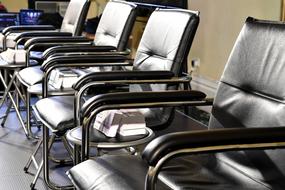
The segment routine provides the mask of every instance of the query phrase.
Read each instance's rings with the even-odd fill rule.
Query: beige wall
[[[189,9],[195,10],[199,10],[201,19],[200,24],[191,51],[189,60],[196,58],[200,58],[200,66],[196,73],[198,75],[214,80],[218,80],[221,75],[229,54],[237,37],[245,19],[249,15],[257,18],[279,20],[281,13],[281,0],[189,0]]]
[[[8,11],[13,12],[17,12],[21,9],[29,7],[28,6],[28,0],[1,0],[1,1],[5,6],[8,10]]]

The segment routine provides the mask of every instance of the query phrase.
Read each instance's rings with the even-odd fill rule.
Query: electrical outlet
[[[195,58],[193,59],[192,59],[191,63],[192,69],[196,70],[196,69],[200,67],[200,59],[199,58]]]

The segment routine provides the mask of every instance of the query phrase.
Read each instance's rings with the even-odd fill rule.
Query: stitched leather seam
[[[262,93],[257,91],[245,89],[229,83],[224,81],[220,81],[220,82],[232,87],[248,93],[252,95],[258,96],[262,98],[269,99],[267,100],[278,102],[284,104],[285,104],[285,102],[284,98],[280,98],[271,96],[268,94]]]
[[[173,60],[161,55],[156,54],[152,52],[145,51],[141,50],[137,51],[139,52],[147,55],[150,57],[155,57],[160,58],[166,60],[173,61]]]
[[[218,160],[224,164],[238,171],[245,176],[257,183],[269,189],[271,189],[269,186],[264,183],[263,183],[259,180],[257,180],[249,175],[238,168],[226,162],[221,159],[217,158],[217,160]]]

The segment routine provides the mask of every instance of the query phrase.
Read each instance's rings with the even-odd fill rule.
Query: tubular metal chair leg
[[[30,157],[27,163],[24,168],[24,171],[27,173],[30,166],[32,162],[33,162],[37,170],[39,167],[35,159],[36,153],[37,155],[39,148],[40,150],[40,145],[41,147],[43,141],[41,138],[38,142],[34,151]]]
[[[80,163],[81,162],[80,151],[80,146],[76,144],[74,144],[73,155],[74,165],[76,165]]]
[[[30,185],[31,190],[34,190],[35,188],[36,183],[42,170],[43,166],[43,161],[42,159],[38,169],[36,173],[33,181]]]
[[[12,74],[14,75],[10,78],[10,82],[9,82],[7,86],[7,84],[1,73],[0,72],[1,78],[1,82],[2,82],[5,89],[2,99],[2,101],[0,107],[1,109],[4,103],[7,98],[7,95],[11,96],[9,95],[11,95],[10,90],[14,80],[15,80],[16,74]]]
[[[27,90],[26,95],[26,125],[27,129],[29,132],[31,136],[33,136],[32,134],[30,122],[31,117],[30,100],[31,96],[29,92]]]
[[[9,103],[5,112],[5,113],[1,118],[2,120],[1,125],[3,128],[5,124],[9,113],[12,107],[12,103],[10,100],[10,103]]]
[[[52,189],[57,190],[62,189],[60,190],[67,189],[74,189],[74,187],[72,185],[68,186],[58,186],[58,185],[53,183],[50,181],[49,170],[49,149],[47,141],[48,143],[49,141],[49,129],[45,126],[43,125],[43,159],[43,172],[44,180],[47,186]]]
[[[26,127],[29,133],[31,138],[37,139],[40,137],[38,137],[33,134],[31,127],[32,129],[31,119],[33,119],[35,124],[39,129],[40,127],[40,126],[37,122],[37,121],[36,117],[32,114],[31,105],[31,95],[27,90],[26,92],[26,97],[25,101],[26,111]]]
[[[25,167],[24,166],[24,170],[27,174],[29,168],[31,165],[32,162],[37,170],[37,171],[33,180],[31,184],[30,183],[30,188],[33,189],[35,188],[36,183],[43,168],[43,159],[41,159],[41,161],[39,165],[37,163],[35,157],[39,150],[41,145],[42,145],[43,141],[43,139],[40,139],[38,142],[34,151],[30,157]],[[48,150],[50,150],[55,140],[56,135],[54,135],[50,138],[50,142],[48,144]]]
[[[73,156],[74,158],[73,153],[73,152],[72,148],[69,143],[65,136],[62,136],[61,139],[63,143],[64,146],[68,152],[68,153],[70,156],[73,161]]]
[[[16,114],[21,125],[24,130],[24,131],[26,135],[28,139],[29,137],[29,135],[24,123],[22,119],[22,117],[18,109],[17,108],[16,102],[14,101],[13,97],[10,92],[7,92],[8,96],[9,97],[11,102],[12,102],[14,109],[15,107]],[[7,86],[3,77],[1,73],[0,74],[0,79],[5,89],[8,89],[8,86]],[[8,84],[13,83],[12,81]],[[15,73],[14,74],[15,76]]]
[[[13,91],[13,95],[14,97],[16,92],[16,98],[20,98],[21,99],[16,101],[19,101],[20,101],[20,100],[25,103],[25,98],[22,94],[18,86],[17,86],[15,81],[13,82],[15,89],[14,93]],[[11,100],[7,107],[5,116],[8,116],[8,113],[10,113],[12,107],[12,103]],[[4,101],[5,103],[5,99],[8,97],[5,98],[5,94],[2,99],[3,99],[2,103],[0,107],[0,109],[3,104]],[[6,117],[5,120],[2,121],[2,125],[4,125],[6,120]],[[19,103],[16,102],[16,106],[17,105],[20,103],[18,102]],[[6,95],[6,97],[8,93],[7,91]],[[20,110],[19,108],[18,106],[18,110]],[[12,79],[12,76],[11,77]]]

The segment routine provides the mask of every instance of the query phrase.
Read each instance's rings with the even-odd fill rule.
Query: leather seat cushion
[[[19,70],[18,76],[22,82],[26,85],[31,86],[38,83],[42,81],[43,75],[43,71],[41,70],[41,66],[32,66],[34,67],[29,67],[24,69],[20,71]]]
[[[52,96],[54,97],[45,98],[38,101],[35,105],[35,109],[40,120],[48,125],[52,132],[57,133],[65,132],[66,130],[71,128],[73,127],[74,113],[74,96]]]
[[[206,190],[210,189],[214,189],[218,190],[223,189],[266,189],[268,188],[254,181],[230,166],[221,162],[213,155],[201,155],[199,156],[189,156],[175,159],[168,163],[164,167],[159,175],[159,181],[157,185],[157,189],[202,189]],[[69,178],[71,179],[78,189],[98,190],[121,189],[143,189],[146,174],[148,169],[146,164],[143,160],[136,156],[118,155],[114,156],[109,155],[96,158],[95,160],[88,160],[73,167],[68,173]]]
[[[42,60],[43,58],[43,52],[37,51],[31,51],[30,54],[30,58],[33,59],[38,60]]]
[[[77,189],[84,189],[95,190],[100,189],[105,190],[122,189],[126,190],[137,189],[137,190],[142,189],[144,182],[144,177],[147,170],[146,164],[135,156],[127,157],[129,156],[104,156],[96,158],[96,160],[88,160],[72,168],[68,173],[69,178],[72,180]]]

